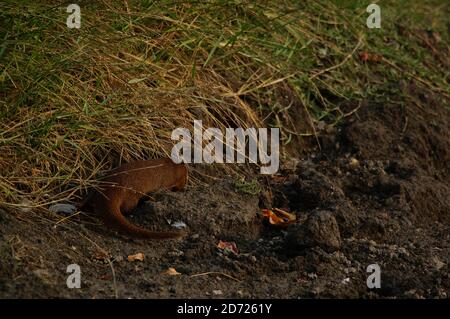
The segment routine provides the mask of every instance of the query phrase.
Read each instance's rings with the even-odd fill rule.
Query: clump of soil
[[[289,228],[285,241],[286,245],[286,252],[293,255],[297,254],[300,255],[304,253],[304,251],[310,248],[319,247],[325,251],[332,252],[339,250],[341,246],[341,240],[339,228],[335,218],[331,212],[323,211],[318,211],[309,215],[308,218],[304,224],[295,225]]]
[[[29,214],[0,211],[0,297],[26,297],[141,298],[174,297],[249,298],[349,297],[448,298],[450,294],[450,184],[450,111],[434,100],[433,94],[410,85],[408,95],[427,101],[427,108],[400,100],[385,105],[364,103],[350,120],[320,137],[321,146],[296,159],[298,164],[273,178],[260,178],[264,189],[260,196],[239,193],[229,177],[205,186],[191,186],[184,192],[161,192],[153,195],[154,199],[142,204],[130,220],[153,229],[169,229],[172,222],[183,221],[190,235],[182,240],[162,241],[142,241],[125,238],[107,230],[95,220],[69,219],[58,223],[30,218]],[[260,209],[268,206],[285,208],[296,214],[298,223],[283,229],[267,225],[261,218]],[[67,289],[68,264],[79,264],[82,272],[82,289]],[[381,269],[381,289],[367,289],[367,266],[377,263]],[[237,243],[239,254],[225,254],[216,247],[219,240]],[[139,252],[145,255],[144,261],[129,262],[126,257]],[[173,277],[161,273],[173,266],[182,275]]]

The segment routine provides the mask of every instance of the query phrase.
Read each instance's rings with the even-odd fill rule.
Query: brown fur
[[[161,189],[169,189],[180,190],[184,188],[187,182],[188,174],[186,165],[173,163],[170,158],[131,162],[113,170],[102,180],[102,186],[91,195],[86,201],[85,207],[89,207],[104,221],[106,225],[133,237],[152,239],[158,239],[175,238],[183,236],[185,232],[156,232],[134,225],[127,220],[123,215],[130,213],[137,205],[140,199],[149,193]]]

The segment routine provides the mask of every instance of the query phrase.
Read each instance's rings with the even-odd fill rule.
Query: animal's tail
[[[181,231],[173,231],[165,232],[151,231],[142,227],[133,224],[126,219],[117,207],[112,210],[102,214],[102,218],[107,225],[124,234],[132,237],[146,239],[164,239],[177,238],[185,236],[187,232]]]

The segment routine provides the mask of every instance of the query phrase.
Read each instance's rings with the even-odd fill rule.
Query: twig
[[[115,271],[112,263],[110,259],[110,258],[105,259],[107,260],[110,266],[112,272],[113,286],[115,297],[115,299],[117,299],[119,298],[118,295],[116,279]]]
[[[54,227],[59,224],[65,221],[66,220],[71,218],[75,216],[80,214],[81,212],[79,211],[77,212],[72,214],[61,219],[56,222],[55,221]]]
[[[309,80],[311,80],[323,74],[333,70],[340,67],[344,64],[353,56],[356,51],[360,46],[362,42],[362,38],[359,38],[358,42],[354,49],[353,49],[351,53],[350,53],[338,64],[333,66],[326,69],[324,69],[316,73],[309,77]]]
[[[401,133],[403,136],[406,131],[408,124],[408,118],[406,115],[405,119],[405,123],[404,126],[402,130],[402,133]]]
[[[196,277],[208,275],[222,275],[231,279],[237,282],[241,282],[242,281],[225,273],[219,272],[204,272],[206,273],[201,273],[192,275],[190,276],[191,278]]]

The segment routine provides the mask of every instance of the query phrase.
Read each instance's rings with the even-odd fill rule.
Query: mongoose
[[[184,188],[187,182],[188,176],[188,171],[186,165],[182,164],[176,164],[169,158],[153,160],[136,161],[125,164],[113,170],[103,179],[100,187],[94,190],[86,200],[82,207],[92,210],[108,226],[120,232],[133,237],[151,239],[162,239],[182,237],[185,233],[181,231],[165,232],[156,232],[134,225],[125,218],[123,214],[129,214],[137,205],[140,199],[149,193],[161,189],[167,189],[180,190]]]

